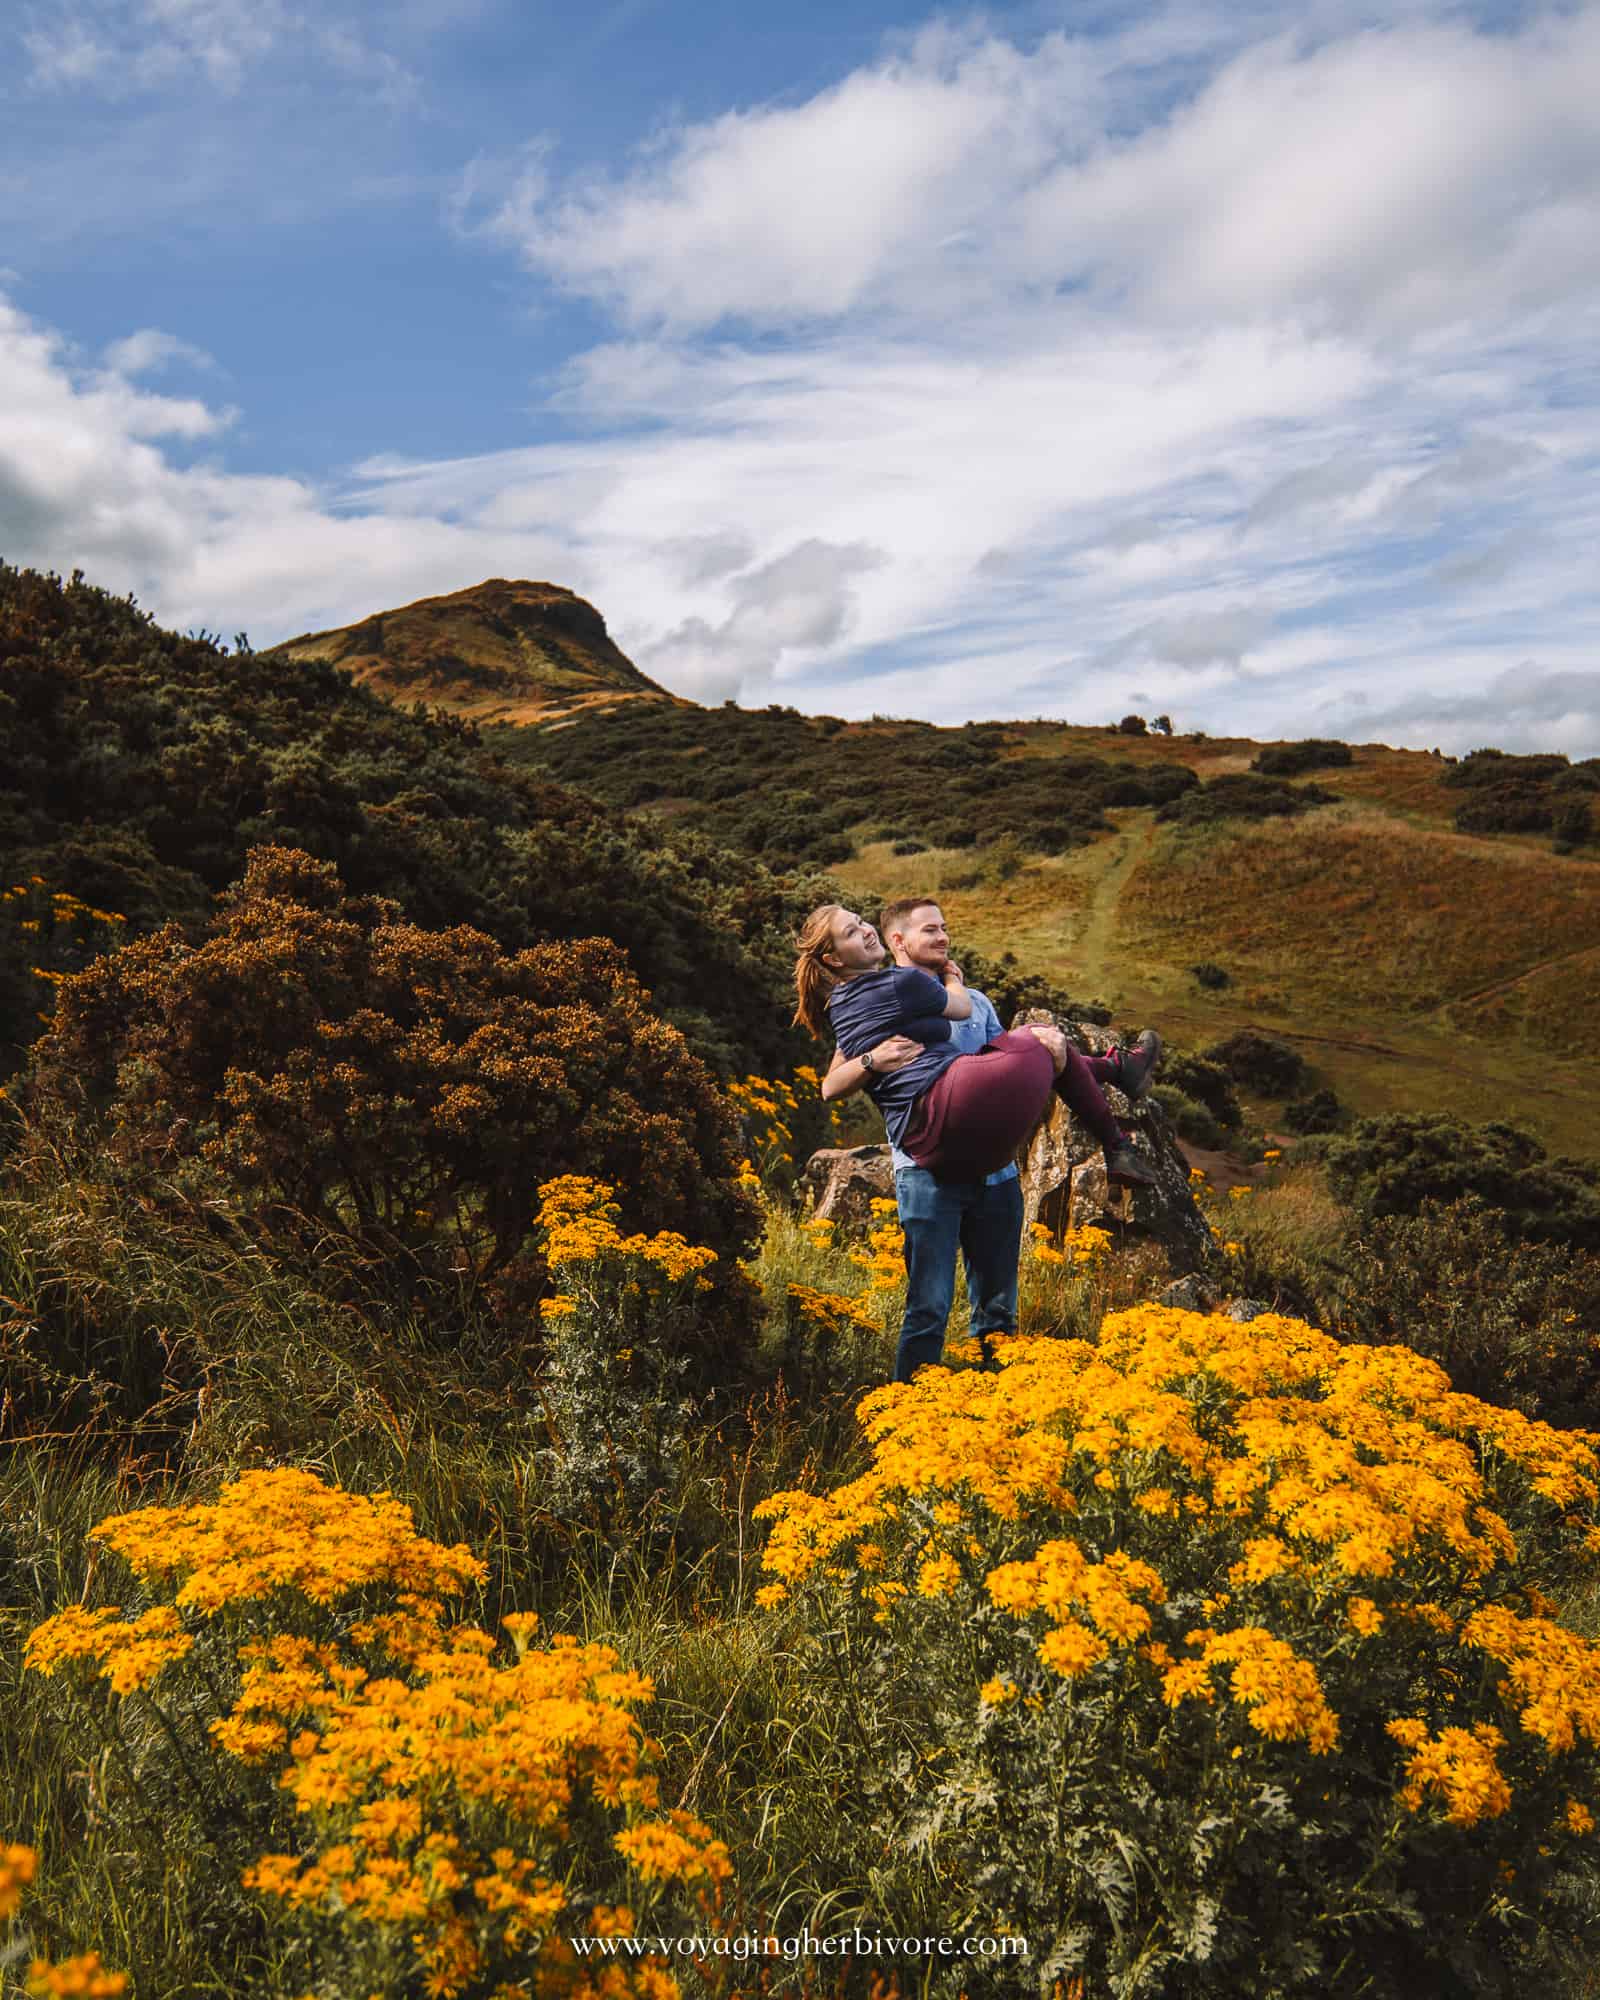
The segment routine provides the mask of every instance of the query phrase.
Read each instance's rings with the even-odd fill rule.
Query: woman
[[[797,940],[795,1019],[820,1037],[830,1025],[843,1055],[861,1059],[869,1072],[865,1085],[884,1117],[891,1143],[941,1180],[980,1180],[1005,1163],[1044,1113],[1058,1078],[1072,1065],[1076,1085],[1084,1063],[1053,1024],[1033,1024],[1003,1033],[975,1054],[961,1055],[950,1043],[950,1020],[969,1018],[972,1006],[958,970],[947,965],[942,979],[913,967],[882,967],[883,947],[875,928],[841,905],[825,905],[810,913]],[[1091,1076],[1088,1080],[1105,1118],[1100,1123],[1110,1177],[1121,1185],[1149,1185],[1155,1177],[1122,1135]],[[872,1073],[871,1050],[894,1034],[922,1044],[921,1052],[893,1071]]]

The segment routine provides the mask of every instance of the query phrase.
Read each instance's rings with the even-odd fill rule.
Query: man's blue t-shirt
[[[865,1086],[883,1116],[892,1146],[900,1145],[915,1102],[961,1052],[950,1036],[953,1023],[944,1017],[947,994],[943,983],[917,968],[895,967],[860,975],[836,985],[828,999],[828,1010],[840,1051],[848,1058],[858,1056],[893,1034],[903,1034],[927,1044],[923,1053],[893,1073],[867,1077]]]

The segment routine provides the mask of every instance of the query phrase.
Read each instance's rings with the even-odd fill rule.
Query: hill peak
[[[466,589],[372,614],[349,626],[301,635],[269,650],[292,659],[326,658],[394,700],[426,702],[484,722],[548,723],[639,700],[668,703],[680,701],[639,671],[609,636],[602,613],[572,590],[549,582],[492,578]]]

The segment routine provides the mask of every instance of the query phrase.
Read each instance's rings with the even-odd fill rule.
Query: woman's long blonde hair
[[[830,904],[815,908],[804,921],[796,940],[797,955],[794,973],[797,1001],[794,1024],[804,1024],[814,1036],[823,1037],[827,1029],[826,1002],[839,977],[838,971],[824,962],[833,945],[833,923],[843,906]]]

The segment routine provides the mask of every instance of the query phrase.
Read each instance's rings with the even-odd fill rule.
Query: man
[[[907,1300],[894,1371],[895,1381],[909,1381],[917,1367],[942,1360],[946,1324],[953,1302],[957,1251],[963,1258],[971,1313],[970,1326],[986,1365],[991,1359],[990,1335],[1015,1332],[1023,1204],[1018,1167],[1011,1161],[980,1182],[940,1180],[895,1148],[892,1157],[907,1273]],[[1131,1097],[1143,1096],[1160,1052],[1160,1038],[1148,1030],[1131,1049],[1106,1058],[1085,1058],[1068,1044],[1068,1065],[1055,1085],[1071,1108],[1088,1121],[1106,1148],[1108,1177],[1123,1185],[1148,1185],[1154,1177],[1117,1127],[1098,1082],[1112,1080]],[[939,905],[926,898],[906,898],[885,907],[878,930],[896,964],[942,977],[951,964],[948,932]],[[896,1034],[855,1059],[835,1053],[824,1091],[831,1100],[850,1095],[875,1074],[892,1073],[922,1053],[921,1043]],[[952,1039],[963,1053],[974,1053],[1002,1031],[998,1015],[986,995],[970,987],[971,1016],[951,1023]]]

